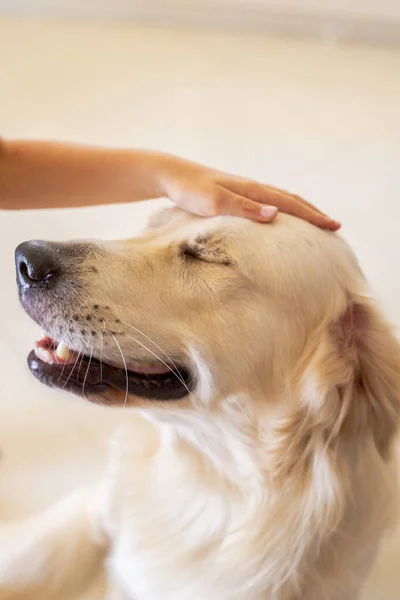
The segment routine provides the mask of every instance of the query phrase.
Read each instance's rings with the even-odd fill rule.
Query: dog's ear
[[[326,425],[326,432],[332,439],[338,435],[359,436],[372,436],[381,455],[386,457],[400,423],[400,346],[390,327],[374,304],[370,297],[360,295],[350,299],[346,309],[337,320],[326,327],[312,361],[312,370],[317,379],[319,406],[315,406],[316,398],[311,403],[310,408],[322,426]]]

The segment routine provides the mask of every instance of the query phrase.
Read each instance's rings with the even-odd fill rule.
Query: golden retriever
[[[270,226],[228,217],[201,219],[171,208],[157,214],[142,235],[124,242],[23,243],[15,253],[20,299],[27,313],[47,331],[28,359],[33,374],[49,385],[70,390],[94,401],[127,406],[125,423],[113,440],[103,480],[74,494],[28,521],[4,525],[0,530],[0,599],[74,598],[103,568],[107,574],[109,600],[356,600],[383,534],[396,518],[397,488],[393,448],[400,417],[400,346],[371,298],[356,259],[342,238],[283,214]]]

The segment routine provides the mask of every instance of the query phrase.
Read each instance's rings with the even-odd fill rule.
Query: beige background
[[[3,136],[60,138],[104,144],[159,148],[297,191],[344,223],[343,234],[356,249],[365,270],[395,325],[400,323],[399,233],[400,147],[400,50],[242,35],[173,30],[137,29],[126,26],[60,24],[4,19],[0,19],[0,131]],[[0,264],[1,268],[0,355],[0,511],[4,518],[27,514],[83,482],[93,479],[101,470],[107,434],[121,418],[120,412],[106,412],[40,386],[28,373],[24,362],[37,331],[18,306],[14,282],[13,251],[18,242],[31,238],[120,237],[133,235],[153,206],[147,205],[75,211],[14,214],[0,213]],[[368,587],[364,600],[398,600],[400,583],[400,539],[395,537],[385,550]],[[103,598],[99,590],[91,598]]]
[[[21,14],[57,16],[61,18],[70,17],[124,21],[131,20],[155,24],[175,23],[216,28],[236,28],[241,30],[291,34],[310,34],[314,36],[329,36],[333,39],[355,39],[400,44],[400,3],[396,0],[83,0],[0,0],[0,11],[8,11]]]

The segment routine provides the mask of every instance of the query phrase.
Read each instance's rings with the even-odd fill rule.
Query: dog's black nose
[[[25,288],[29,288],[49,281],[60,275],[60,263],[58,255],[53,245],[43,242],[30,241],[20,244],[15,251],[15,260],[18,285]]]

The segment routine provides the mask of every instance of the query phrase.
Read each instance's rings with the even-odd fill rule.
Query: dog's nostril
[[[58,274],[59,270],[58,263],[50,247],[44,243],[39,243],[27,242],[19,246],[16,251],[16,261],[17,279],[19,284],[25,287],[29,287],[46,281]]]
[[[22,261],[19,266],[19,270],[20,274],[25,281],[29,280],[35,282],[45,281],[52,277],[56,273],[51,270],[50,271],[43,265],[37,265],[30,263],[24,262]]]
[[[23,262],[22,261],[19,265],[19,272],[21,276],[25,279],[25,278],[29,278],[29,274],[27,264]]]
[[[44,264],[40,264],[30,263],[22,261],[19,266],[19,271],[24,280],[37,281],[46,281],[55,275],[55,269],[51,269]]]

